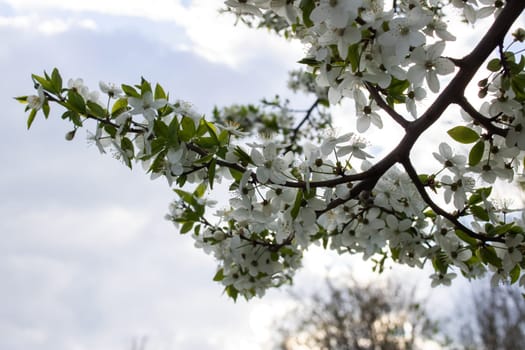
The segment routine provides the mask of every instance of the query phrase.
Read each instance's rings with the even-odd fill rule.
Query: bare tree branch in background
[[[333,349],[344,350],[398,350],[419,349],[430,342],[438,344],[437,323],[430,319],[421,301],[415,298],[415,289],[408,291],[399,284],[391,282],[370,282],[364,285],[351,278],[340,284],[335,284],[327,280],[323,289],[308,297],[299,297],[295,308],[288,313],[280,322],[274,349],[285,350],[308,349],[329,350]]]
[[[525,348],[525,300],[519,288],[504,285],[495,287],[486,286],[476,289],[472,288],[472,309],[470,313],[465,313],[466,318],[463,321],[463,327],[461,327],[461,336],[463,345],[465,350],[491,350],[495,349],[502,350],[516,350]]]

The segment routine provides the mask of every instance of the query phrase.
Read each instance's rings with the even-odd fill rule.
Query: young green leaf
[[[501,63],[500,59],[496,58],[495,58],[491,60],[490,60],[487,65],[487,68],[489,71],[496,72],[500,70],[502,66]]]
[[[38,76],[34,74],[33,73],[32,78],[40,85],[41,85],[44,90],[55,93],[53,84],[49,80],[44,77]]]
[[[477,206],[475,205],[470,208],[471,213],[477,218],[483,221],[489,221],[490,219],[489,215],[486,209],[485,209],[480,206]]]
[[[218,270],[213,278],[213,281],[219,282],[223,280],[224,278],[224,271],[222,268]]]
[[[481,160],[484,152],[485,146],[485,142],[483,141],[478,141],[472,148],[469,153],[469,166],[474,166],[478,164]]]
[[[213,189],[214,179],[215,181],[216,164],[216,160],[217,159],[213,158],[210,163],[208,167],[208,179],[210,187],[210,189]]]
[[[185,142],[188,142],[195,136],[196,130],[194,122],[191,118],[187,117],[183,117],[181,121],[181,129],[179,132],[179,139]]]
[[[57,68],[54,68],[51,75],[51,83],[53,87],[55,93],[60,94],[62,89],[62,79]]]
[[[30,128],[36,116],[38,110],[32,109],[28,117],[27,122],[27,129],[31,129]]]
[[[308,27],[311,27],[315,24],[310,20],[310,15],[312,11],[315,7],[315,1],[313,0],[301,0],[299,6],[302,11],[302,15],[304,24]]]
[[[468,144],[473,143],[479,140],[480,136],[473,130],[467,127],[463,126],[457,126],[447,131],[448,134],[456,141],[461,143]]]
[[[86,101],[88,102],[86,103],[89,109],[89,113],[99,118],[105,118],[107,115],[107,111],[102,107],[98,104],[90,101]]]
[[[489,264],[494,266],[498,268],[502,268],[502,261],[497,255],[493,246],[483,246],[481,247],[480,247],[476,250],[476,254],[480,260],[486,264]]]
[[[154,96],[155,100],[160,99],[167,99],[167,97],[166,93],[160,84],[156,84],[155,89]]]
[[[84,114],[86,113],[86,104],[84,99],[80,94],[75,91],[71,89],[68,92],[68,102],[72,110],[79,113]]]
[[[478,241],[467,234],[463,231],[458,229],[459,230],[455,230],[455,232],[456,236],[465,242],[472,246],[476,246],[477,242]]]
[[[116,100],[112,107],[111,113],[113,117],[115,117],[119,115],[126,110],[128,105],[128,101],[127,98],[120,98]]]
[[[121,87],[124,92],[127,96],[138,98],[140,98],[140,94],[138,93],[134,87],[124,84],[122,84]]]
[[[183,224],[180,230],[180,234],[184,234],[187,233],[193,228],[194,222],[187,222]]]
[[[296,219],[298,215],[302,204],[303,196],[303,192],[302,190],[298,190],[297,193],[295,200],[294,205],[292,208],[290,213],[292,218],[295,219]]]

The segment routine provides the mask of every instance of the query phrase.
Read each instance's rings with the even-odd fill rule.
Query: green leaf
[[[230,133],[226,130],[222,130],[218,136],[220,145],[223,146],[227,145],[230,138]]]
[[[483,263],[492,265],[498,268],[502,268],[502,261],[497,255],[493,246],[483,246],[481,247],[480,247],[476,250],[476,254],[480,259]]]
[[[42,106],[42,110],[45,117],[47,119],[49,115],[50,111],[50,107],[48,101],[46,100]]]
[[[348,50],[347,61],[350,62],[351,66],[353,72],[357,72],[359,69],[360,56],[359,45],[358,43],[349,46]]]
[[[480,188],[478,189],[469,197],[468,202],[469,205],[473,205],[481,202],[489,197],[491,193],[492,189],[492,187],[483,187],[485,188]]]
[[[225,289],[226,294],[235,301],[237,300],[239,292],[238,291],[233,285],[228,285]]]
[[[302,15],[304,24],[308,27],[312,27],[314,24],[310,19],[310,15],[313,10],[315,7],[315,1],[313,0],[301,0],[299,7],[302,11]]]
[[[179,134],[179,120],[177,116],[174,116],[169,125],[166,128],[166,124],[163,123],[165,122],[161,122],[158,126],[163,130],[162,132],[165,138],[168,140],[169,144],[174,146],[178,148],[180,143]],[[163,126],[159,125],[164,124]]]
[[[194,222],[187,222],[183,224],[180,230],[180,234],[185,234],[189,232],[193,228]]]
[[[23,104],[27,104],[27,100],[28,96],[17,96],[19,97],[14,97],[14,99]]]
[[[500,70],[502,66],[501,63],[500,59],[496,58],[495,58],[491,60],[490,60],[487,65],[487,68],[489,71],[496,72]]]
[[[208,167],[208,179],[210,187],[210,189],[213,189],[214,179],[215,181],[216,164],[216,160],[217,159],[213,158],[210,163]]]
[[[463,126],[457,126],[447,131],[447,132],[455,141],[466,144],[472,143],[478,141],[480,137],[475,131],[467,127]]]
[[[129,138],[125,137],[121,139],[121,147],[123,151],[127,151],[125,152],[127,153],[129,158],[135,157],[134,156],[135,152],[134,151],[134,146],[132,142]],[[129,164],[130,169],[131,168],[131,164]]]
[[[152,92],[152,88],[150,83],[145,79],[142,76],[141,81],[141,83],[140,87],[141,91],[141,95],[143,95],[147,92]]]
[[[96,103],[89,101],[86,103],[89,109],[89,113],[97,117],[101,118],[105,118],[107,115],[107,111],[102,107]]]
[[[193,193],[194,197],[198,198],[202,198],[206,191],[207,187],[206,183],[205,182],[201,182],[196,188]]]
[[[62,79],[57,68],[54,68],[51,75],[51,83],[55,92],[58,94],[60,94],[62,89]]]
[[[482,140],[476,143],[472,148],[469,153],[469,166],[474,166],[478,164],[481,160],[484,152],[485,146],[485,142]]]
[[[124,92],[127,96],[138,98],[142,97],[140,95],[134,87],[124,84],[122,84],[121,87]]]
[[[231,168],[229,168],[229,171],[231,175],[235,181],[235,182],[239,183],[241,181],[243,174],[243,173],[235,169]]]
[[[209,162],[214,158],[214,154],[212,154],[210,153],[205,156],[193,161],[193,164],[197,165],[198,164],[204,164]]]
[[[244,151],[240,146],[237,146],[234,150],[234,154],[240,159],[241,163],[247,163],[245,164],[253,163],[253,162],[249,154]],[[525,163],[525,160],[524,161]]]
[[[163,150],[156,156],[148,170],[149,173],[159,173],[164,168],[166,153],[167,155],[167,150]]]
[[[425,217],[432,219],[434,219],[438,216],[437,215],[432,209],[429,209],[423,213]]]
[[[218,270],[213,278],[213,281],[219,282],[223,280],[224,278],[224,271],[222,268]]]
[[[517,282],[520,276],[520,272],[521,270],[519,266],[520,265],[515,265],[513,269],[511,270],[509,274],[511,279],[511,284],[513,284]]]
[[[30,128],[36,116],[37,112],[37,110],[36,109],[32,109],[28,117],[27,122],[27,129],[31,129]]]
[[[188,142],[195,136],[196,130],[194,122],[191,118],[187,117],[183,117],[181,121],[181,129],[179,132],[179,139],[185,142]]]
[[[128,105],[128,101],[127,98],[120,98],[116,100],[112,107],[111,113],[114,118],[123,112],[126,111]]]
[[[303,194],[302,190],[298,190],[297,193],[294,204],[292,208],[290,213],[292,218],[295,219],[296,219],[299,213],[302,203],[303,198]]]
[[[464,232],[464,231],[457,229],[455,232],[456,236],[462,240],[467,243],[471,246],[476,246],[478,242],[477,241],[477,240],[473,238]]]
[[[160,99],[167,99],[167,96],[164,90],[160,84],[156,84],[155,88],[154,97],[155,100]]]
[[[207,149],[214,148],[212,147],[217,146],[217,144],[216,140],[210,137],[200,137],[202,138],[198,138],[195,142],[201,147]]]
[[[211,137],[215,140],[217,146],[220,142],[219,141],[216,128],[213,124],[205,120],[203,120],[204,123]]]
[[[187,192],[179,189],[174,189],[174,193],[175,191],[179,197],[188,204],[193,206],[194,202],[195,204],[195,199],[192,193]]]
[[[405,90],[409,88],[410,84],[408,80],[401,80],[394,78],[392,78],[390,85],[387,89],[388,93],[387,95],[390,101],[394,103],[401,103],[405,102],[406,98],[404,94]]]
[[[448,258],[446,254],[446,253],[441,250],[435,254],[432,259],[432,264],[435,270],[440,272],[444,274],[446,273],[449,265]]]
[[[86,112],[86,104],[84,98],[74,90],[70,89],[68,92],[68,103],[72,110],[78,113],[85,114]]]
[[[54,93],[54,88],[53,84],[49,80],[44,77],[38,76],[34,74],[33,73],[32,78],[40,85],[41,85],[43,89]]]
[[[298,61],[299,64],[305,64],[309,66],[318,67],[320,64],[321,63],[314,58],[306,57]]]
[[[520,58],[520,62],[517,63],[513,62],[508,62],[510,67],[510,71],[511,75],[516,75],[522,72],[525,67],[525,56],[521,56]]]
[[[524,101],[525,99],[525,74],[521,73],[512,77],[511,82],[511,86],[513,90],[516,95],[516,99],[519,101]]]
[[[474,217],[475,217],[483,221],[489,221],[490,219],[490,218],[487,211],[483,208],[479,206],[473,205],[475,206],[470,207],[470,210]]]
[[[515,223],[514,222],[510,222],[512,223],[509,223],[493,227],[490,231],[491,232],[486,232],[492,236],[499,236],[507,233],[511,231],[514,227]]]
[[[114,126],[109,124],[105,124],[103,127],[104,131],[105,131],[113,138],[117,137],[116,136],[117,130]]]

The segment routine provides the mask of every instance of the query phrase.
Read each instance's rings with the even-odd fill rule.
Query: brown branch
[[[405,129],[407,128],[410,122],[406,120],[403,116],[398,113],[383,99],[379,93],[378,89],[368,82],[365,82],[365,86],[375,101],[378,105],[380,107],[396,122]]]
[[[320,103],[320,99],[318,97],[310,107],[305,113],[305,115],[296,127],[292,130],[292,134],[290,138],[290,145],[289,145],[284,149],[283,153],[285,153],[292,150],[293,144],[297,138],[300,130],[304,123],[309,120],[314,110],[318,105]]]
[[[459,71],[449,84],[422,116],[411,124],[407,129],[407,135],[400,143],[414,143],[419,136],[440,118],[442,114],[451,103],[460,103],[464,96],[464,92],[467,86],[472,80],[481,65],[503,40],[513,23],[518,18],[525,8],[525,1],[521,0],[508,0],[506,4],[487,32],[476,46],[471,53],[466,56],[462,59]]]
[[[507,135],[508,130],[495,126],[492,122],[492,120],[486,117],[475,109],[465,97],[463,96],[456,102],[473,120],[483,126],[490,134],[497,135],[504,137]]]
[[[485,242],[505,242],[501,238],[493,237],[489,237],[475,232],[468,228],[463,224],[459,221],[457,217],[446,211],[435,203],[430,197],[427,192],[423,184],[420,180],[418,175],[409,158],[407,157],[402,163],[403,166],[414,185],[425,202],[436,214],[440,215],[445,218],[450,222],[458,229],[464,232],[469,236],[480,241]]]
[[[352,198],[356,198],[362,190],[372,190],[379,178],[391,167],[398,162],[405,163],[409,160],[410,151],[419,137],[439,119],[450,104],[455,103],[459,104],[464,97],[464,91],[481,65],[504,38],[514,21],[518,18],[525,8],[525,0],[508,0],[506,5],[502,10],[488,31],[468,56],[461,59],[460,69],[456,75],[449,84],[420,118],[412,122],[407,122],[406,134],[397,146],[388,154],[365,172],[347,176],[348,182],[363,180],[352,189],[351,197],[345,200],[339,199],[332,201],[326,210],[318,212],[320,214],[342,204]],[[327,185],[344,183],[345,176],[333,180],[329,180]]]

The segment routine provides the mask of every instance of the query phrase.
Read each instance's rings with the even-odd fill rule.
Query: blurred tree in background
[[[463,350],[516,350],[525,348],[525,300],[518,287],[506,285],[492,286],[486,281],[473,285],[470,293],[466,292],[460,294],[460,298],[449,300],[459,316],[441,321],[434,315],[435,305],[415,294],[416,287],[396,282],[392,280],[382,281],[375,280],[365,283],[358,282],[349,275],[343,279],[333,282],[327,279],[324,285],[310,296],[300,296],[293,294],[295,306],[278,320],[271,350],[399,350],[434,349]],[[459,328],[458,334],[452,333]],[[472,304],[467,303],[470,298]]]
[[[464,323],[461,334],[465,350],[490,350],[494,349],[503,350],[525,349],[525,300],[523,295],[519,289],[511,286],[503,285],[502,286],[492,287],[485,286],[478,289],[472,289],[472,313],[468,313],[464,314]]]
[[[274,349],[285,350],[312,349],[325,350],[333,349],[350,350],[403,350],[423,348],[425,344],[440,344],[437,323],[430,318],[424,306],[425,302],[416,298],[415,289],[409,291],[399,283],[392,282],[374,281],[363,284],[351,278],[347,278],[341,283],[333,283],[327,280],[323,289],[308,297],[297,297],[297,305],[280,321]]]

